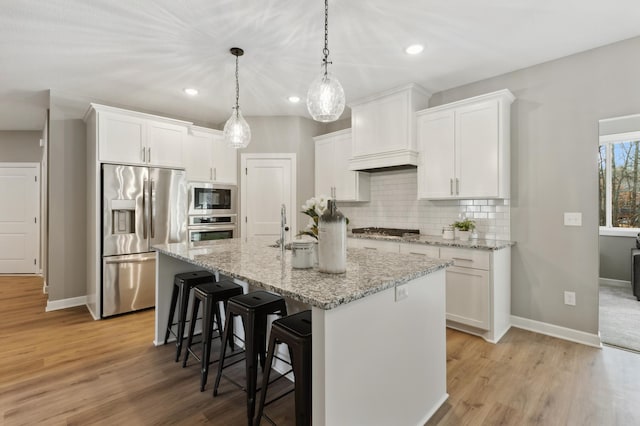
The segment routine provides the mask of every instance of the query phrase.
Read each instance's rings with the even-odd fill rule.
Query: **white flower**
[[[317,215],[320,216],[324,213],[327,207],[327,203],[328,199],[329,198],[324,195],[322,195],[317,198],[314,208],[314,209]]]

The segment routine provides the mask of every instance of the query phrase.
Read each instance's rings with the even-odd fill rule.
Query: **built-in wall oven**
[[[193,215],[189,216],[188,237],[190,242],[215,240],[233,238],[237,237],[237,230],[236,221],[237,215],[232,215],[211,216],[203,215]]]
[[[237,214],[237,187],[233,185],[224,185],[205,182],[191,182],[189,185],[189,215],[210,216],[234,215]]]

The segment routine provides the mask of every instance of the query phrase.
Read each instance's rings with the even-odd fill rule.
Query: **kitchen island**
[[[192,244],[169,244],[157,246],[156,279],[156,316],[155,345],[162,345],[168,314],[174,274],[201,269],[217,272],[256,287],[275,292],[287,298],[308,305],[312,311],[313,353],[313,425],[390,425],[423,425],[446,399],[445,278],[445,268],[451,261],[426,258],[419,258],[393,253],[383,253],[362,249],[348,249],[347,272],[343,274],[324,274],[315,269],[291,269],[291,252],[271,247],[272,239],[229,239],[196,246]]]

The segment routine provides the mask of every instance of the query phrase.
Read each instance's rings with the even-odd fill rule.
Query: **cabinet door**
[[[334,146],[333,139],[326,139],[315,142],[315,195],[318,196],[322,195],[327,196],[331,196],[331,187],[336,185],[334,156]]]
[[[133,164],[145,164],[146,160],[146,120],[125,115],[100,112],[98,116],[99,161],[103,162],[107,162]]]
[[[417,132],[419,156],[418,175],[418,199],[441,199],[455,197],[455,164],[454,111],[443,111],[439,113],[420,115],[417,120]]]
[[[446,277],[446,319],[486,330],[490,329],[489,321],[490,311],[489,272],[470,268],[453,267],[447,268]]]
[[[149,120],[148,123],[148,135],[147,144],[148,148],[147,155],[147,163],[151,165],[170,167],[184,167],[183,158],[183,144],[187,134],[187,128],[183,126]]]
[[[228,146],[222,134],[214,134],[213,141],[213,179],[215,182],[237,185],[237,159],[238,153],[237,149]]]
[[[333,140],[334,150],[335,181],[336,193],[336,199],[340,201],[342,200],[349,201],[365,201],[360,199],[358,192],[358,186],[359,172],[349,170],[349,160],[351,156],[352,146],[351,132],[344,135],[337,137]]]
[[[459,188],[458,197],[499,197],[499,130],[498,101],[494,100],[459,108],[456,112],[456,166]]]
[[[188,181],[209,181],[213,180],[213,167],[212,163],[214,150],[214,141],[212,135],[204,133],[194,133],[189,135],[185,138],[184,150],[184,164],[187,174]]]

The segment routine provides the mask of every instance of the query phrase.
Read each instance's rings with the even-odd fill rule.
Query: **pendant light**
[[[331,122],[337,120],[343,112],[345,105],[345,96],[344,91],[340,83],[328,70],[328,65],[333,63],[328,60],[329,53],[328,44],[328,0],[325,0],[325,21],[324,44],[322,66],[322,72],[310,85],[307,95],[307,104],[308,110],[313,119],[320,122]]]
[[[225,124],[223,131],[224,138],[229,146],[238,149],[247,147],[251,138],[251,132],[248,124],[243,117],[239,105],[239,89],[238,66],[238,57],[243,55],[244,51],[240,48],[235,47],[230,49],[230,53],[236,57],[235,77],[236,87],[236,102],[231,116]]]

